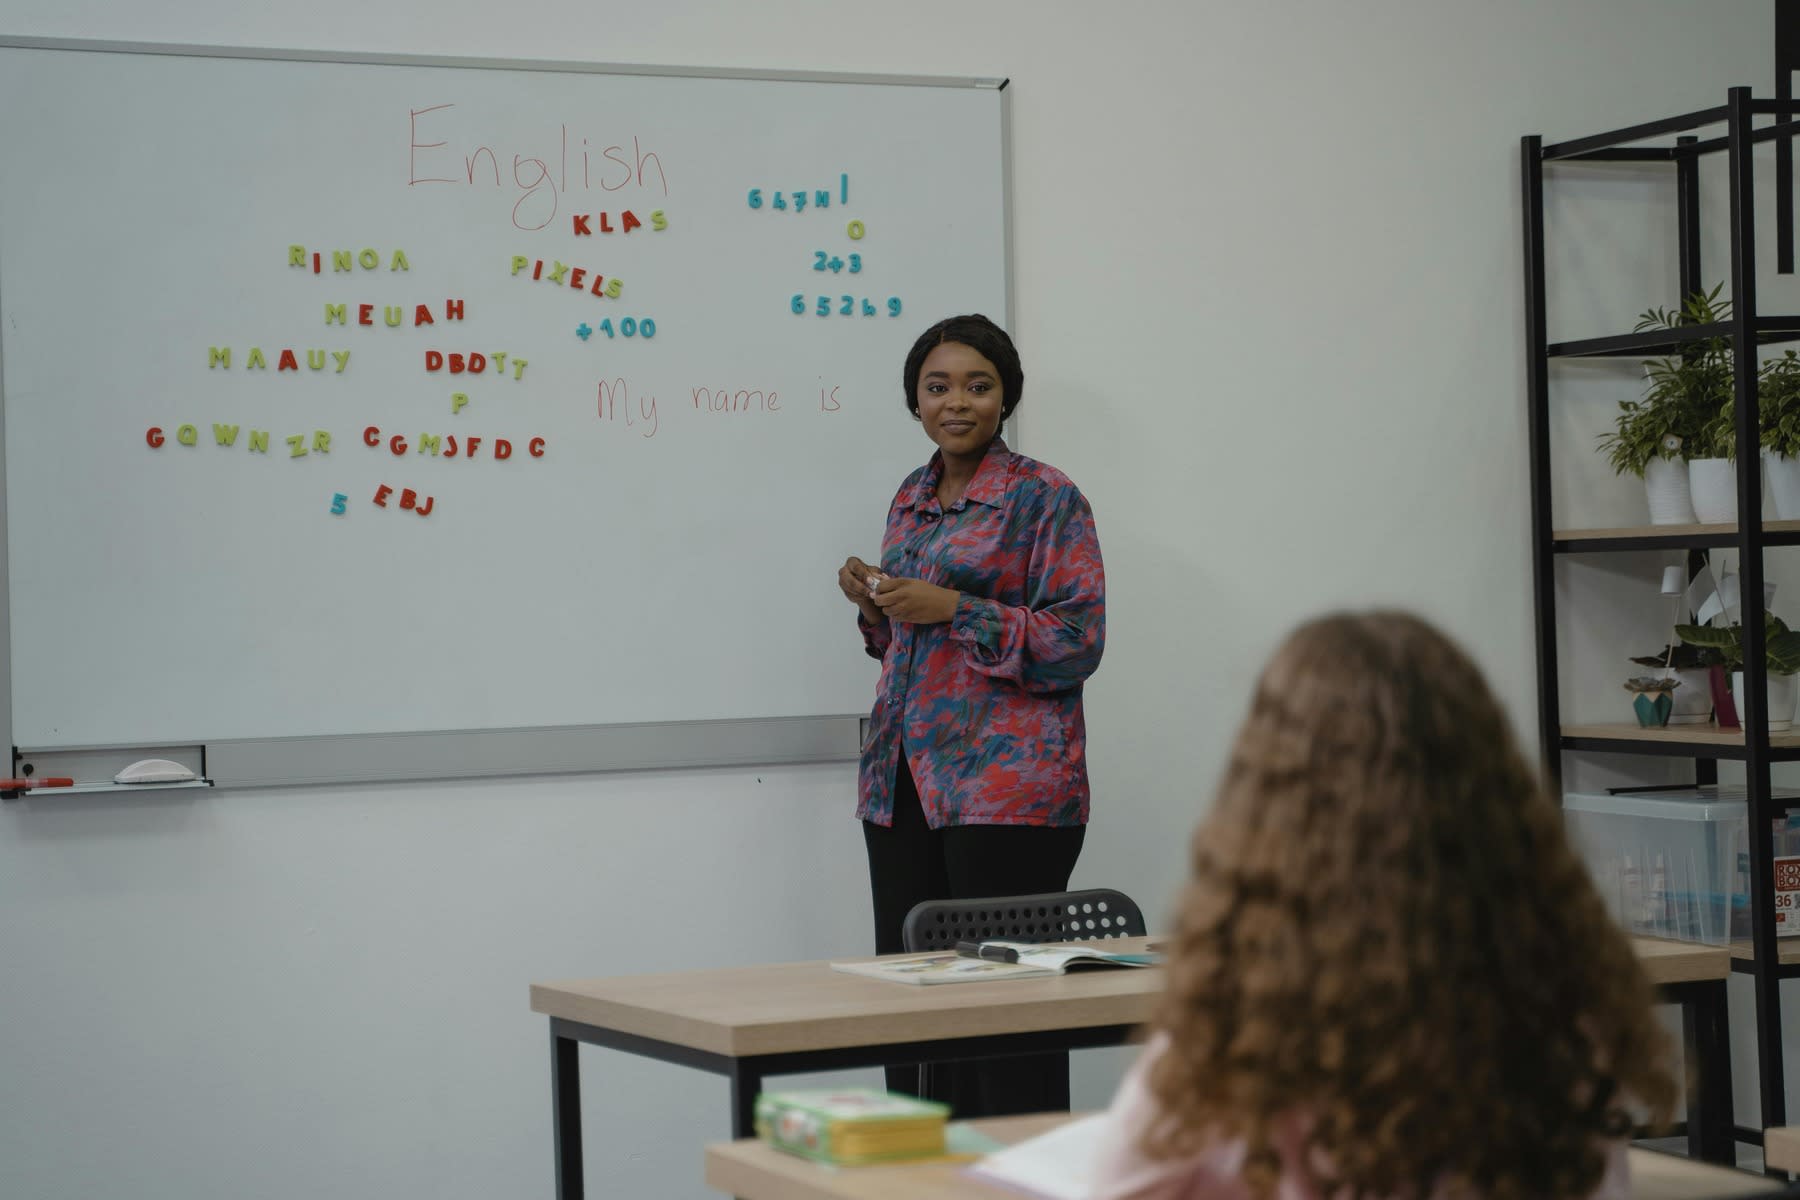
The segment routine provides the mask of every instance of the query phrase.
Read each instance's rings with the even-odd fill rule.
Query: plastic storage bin
[[[1632,933],[1718,945],[1749,936],[1746,804],[1742,787],[1701,788],[1626,794],[1571,794],[1564,797],[1565,819],[1574,844],[1585,859],[1605,904],[1623,927]],[[1775,856],[1800,853],[1800,817],[1776,820]],[[1800,804],[1800,791],[1776,788],[1774,799]]]

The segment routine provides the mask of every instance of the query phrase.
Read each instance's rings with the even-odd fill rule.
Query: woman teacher
[[[856,609],[865,647],[883,665],[859,774],[859,805],[868,857],[878,953],[899,952],[903,918],[919,902],[1065,891],[1083,841],[1089,806],[1082,691],[1101,658],[1104,641],[1104,574],[1089,503],[1066,475],[1008,449],[998,430],[1023,399],[1023,370],[1009,335],[982,315],[944,319],[923,333],[904,360],[905,404],[938,450],[902,483],[889,510],[878,568],[852,556],[839,571],[839,588]],[[931,1091],[965,1117],[1068,1107],[1067,1054],[968,1063],[932,1075]],[[910,1069],[889,1067],[888,1087],[899,1092],[919,1091]]]

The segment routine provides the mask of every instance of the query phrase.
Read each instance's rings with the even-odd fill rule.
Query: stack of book
[[[940,1156],[946,1152],[945,1135],[949,1106],[903,1095],[862,1088],[844,1088],[762,1093],[755,1104],[755,1125],[759,1137],[782,1150],[834,1165],[853,1165]]]

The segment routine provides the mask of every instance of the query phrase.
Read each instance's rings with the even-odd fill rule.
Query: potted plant
[[[1734,388],[1732,359],[1729,338],[1717,337],[1686,343],[1680,356],[1645,361],[1647,385],[1643,403],[1669,413],[1670,431],[1682,438],[1681,449],[1686,456],[1692,509],[1701,523],[1736,523]],[[1691,293],[1678,310],[1652,309],[1642,314],[1633,331],[1673,330],[1690,325],[1728,321],[1732,307],[1720,283],[1709,292]]]
[[[1796,699],[1796,674],[1800,672],[1800,633],[1791,630],[1773,614],[1765,613],[1765,660],[1767,675],[1766,691],[1768,727],[1771,731],[1786,730],[1792,726]],[[1743,709],[1743,658],[1741,625],[1734,623],[1723,627],[1704,625],[1678,625],[1676,634],[1688,645],[1716,650],[1722,658],[1721,671],[1731,673],[1731,698],[1737,713]]]
[[[1672,707],[1666,723],[1672,725],[1705,724],[1710,720],[1713,710],[1710,681],[1711,669],[1724,661],[1718,651],[1677,641],[1657,654],[1630,658],[1631,663],[1654,669],[1653,676],[1676,681],[1681,685],[1672,698]]]
[[[1764,453],[1766,470],[1777,516],[1781,519],[1800,519],[1800,355],[1790,349],[1782,355],[1761,364],[1758,381],[1760,439]]]
[[[1659,675],[1635,677],[1627,680],[1624,685],[1625,689],[1633,694],[1633,709],[1640,726],[1647,728],[1662,727],[1670,721],[1673,704],[1672,696],[1681,685],[1679,681]]]

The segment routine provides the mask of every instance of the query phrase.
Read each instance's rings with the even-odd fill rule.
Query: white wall
[[[1014,84],[1018,336],[1031,380],[1022,446],[1071,473],[1093,500],[1110,569],[1111,645],[1088,695],[1096,819],[1076,882],[1125,886],[1161,917],[1256,666],[1294,619],[1330,606],[1400,601],[1426,611],[1468,642],[1521,715],[1533,704],[1517,165],[1520,134],[1563,138],[1718,103],[1731,83],[1770,88],[1770,6],[1763,2],[1368,0],[1361,4],[919,0],[906,6],[815,2],[604,4],[559,0],[244,7],[228,0],[9,0],[0,28],[14,34],[756,67],[1008,75]],[[457,1198],[548,1194],[551,1185],[546,1031],[525,1007],[530,979],[849,953],[867,939],[863,868],[848,767],[202,795],[132,803],[35,800],[0,807],[0,1195],[14,1198],[373,1195]],[[720,1080],[589,1051],[589,1171],[597,1194],[701,1197],[699,1145],[727,1132]],[[1616,237],[1598,249],[1559,249],[1553,335],[1622,328],[1644,307],[1676,299],[1671,255],[1620,233],[1632,224],[1672,239],[1667,209],[1607,177],[1576,180],[1553,214],[1558,237]],[[1580,447],[1563,459],[1559,501],[1577,516],[1640,513],[1638,495]],[[1572,653],[1605,675],[1618,631],[1593,615],[1576,623]],[[1076,1103],[1102,1103],[1121,1057],[1078,1055]],[[1579,422],[1604,421],[1615,380],[1578,387]],[[850,548],[820,546],[817,587]],[[1599,706],[1618,684],[1605,677],[1575,694]]]

